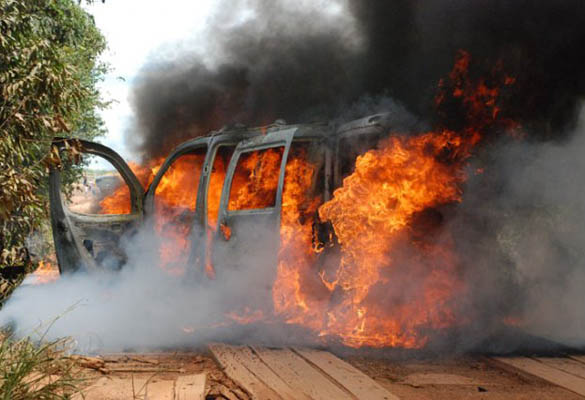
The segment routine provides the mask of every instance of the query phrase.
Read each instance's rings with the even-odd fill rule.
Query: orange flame
[[[99,204],[100,208],[100,214],[114,215],[125,214],[129,214],[131,211],[130,191],[128,186],[122,181],[119,187],[110,195],[101,200]],[[151,162],[151,165],[157,166],[152,168],[144,167],[134,162],[128,162],[129,166],[144,187],[148,186],[154,177],[153,169],[157,169],[164,160],[162,158]]]
[[[29,282],[34,285],[41,285],[53,282],[59,279],[59,270],[54,264],[49,261],[40,261],[37,269],[33,273],[29,275],[33,279]]]
[[[313,172],[310,164],[294,158],[287,165],[283,203],[280,252],[277,277],[273,287],[274,311],[289,323],[302,324],[322,336],[338,337],[347,346],[385,346],[415,348],[424,346],[428,340],[425,330],[446,328],[466,321],[456,321],[453,308],[456,298],[466,290],[457,272],[458,260],[449,233],[444,231],[439,242],[428,231],[418,232],[415,224],[429,210],[461,200],[461,185],[466,179],[464,168],[474,146],[481,140],[482,132],[496,124],[509,128],[518,127],[513,122],[500,118],[497,103],[500,89],[487,86],[484,79],[473,85],[468,77],[469,55],[462,51],[451,74],[452,97],[460,99],[466,111],[467,124],[459,133],[445,129],[412,137],[392,136],[380,142],[377,149],[371,150],[357,158],[354,172],[343,180],[343,186],[335,191],[333,199],[318,207],[319,219],[331,222],[339,244],[340,253],[337,258],[327,254],[322,258],[312,244],[311,220],[303,215],[315,209],[306,205]],[[435,101],[439,107],[446,98],[445,85],[441,83],[442,91]],[[505,76],[502,85],[513,85],[514,79]]]
[[[282,158],[283,150],[283,146],[278,148],[251,152],[242,154],[233,178],[228,208],[230,210],[257,209],[269,207],[273,207],[275,203],[276,189],[278,185],[280,170],[280,162]]]
[[[155,190],[155,216],[154,227],[161,240],[159,252],[162,267],[172,275],[183,275],[191,244],[188,237],[196,204],[196,198],[199,178],[204,155],[200,154],[187,154],[178,158],[169,168],[162,177]],[[113,194],[103,199],[99,204],[103,214],[128,214],[130,210],[130,193],[127,185],[121,184]],[[147,167],[130,162],[130,167],[144,187],[148,187],[164,162],[164,158],[151,160]]]
[[[319,197],[312,199],[308,196],[315,172],[315,167],[306,161],[304,153],[300,153],[297,157],[291,156],[286,166],[281,217],[281,244],[276,278],[273,288],[274,311],[278,314],[285,315],[287,323],[302,323],[315,329],[319,328],[319,318],[314,318],[318,313],[318,309],[310,308],[305,293],[309,292],[313,296],[319,298],[316,293],[323,293],[323,289],[312,275],[316,259],[316,254],[313,250],[312,215],[316,212],[320,201]]]
[[[179,276],[184,274],[187,264],[192,245],[190,235],[195,216],[199,179],[204,159],[204,154],[197,153],[181,155],[163,175],[155,190],[154,196],[155,216],[155,229],[161,239],[161,244],[159,252],[161,259],[161,266],[169,273]],[[159,168],[153,168],[153,174],[157,173]]]
[[[265,319],[264,313],[260,309],[253,310],[247,306],[243,308],[241,313],[234,311],[227,313],[225,316],[236,322],[243,325],[249,324],[260,321]]]
[[[426,338],[417,334],[423,328],[435,328],[450,325],[454,318],[447,305],[462,288],[455,276],[456,259],[449,245],[443,244],[441,248],[426,244],[420,251],[429,255],[422,260],[414,260],[406,266],[404,260],[396,256],[408,235],[408,226],[416,214],[428,208],[460,200],[459,184],[465,179],[458,166],[450,166],[437,160],[447,148],[456,154],[464,145],[460,138],[452,132],[447,131],[439,133],[430,133],[412,138],[392,137],[381,142],[378,150],[372,150],[357,158],[355,172],[344,180],[343,187],[336,190],[333,199],[318,207],[321,220],[332,222],[341,250],[341,258],[334,271],[315,272],[316,253],[312,249],[311,219],[301,218],[301,213],[314,212],[318,203],[313,201],[306,207],[306,196],[314,170],[305,162],[295,158],[288,163],[283,204],[281,235],[282,242],[277,277],[273,290],[275,312],[284,316],[288,323],[300,323],[313,329],[323,336],[337,336],[348,346],[388,346],[419,347],[425,344]],[[407,284],[408,275],[404,271],[412,268],[419,289],[414,298],[403,298],[398,294],[387,304],[381,301],[381,293],[394,291]],[[436,261],[427,266],[431,255],[438,257]]]
[[[129,214],[131,211],[130,192],[128,186],[123,184],[116,189],[114,193],[106,197],[99,202],[100,208],[100,214],[113,215],[125,214]]]

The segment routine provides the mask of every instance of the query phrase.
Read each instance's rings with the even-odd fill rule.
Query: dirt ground
[[[498,400],[503,399],[581,399],[582,397],[533,377],[521,375],[499,368],[486,358],[472,357],[443,358],[407,361],[399,360],[376,359],[353,356],[344,359],[374,379],[401,399],[433,400],[480,399]],[[88,386],[99,380],[132,379],[138,381],[146,380],[151,384],[171,384],[178,376],[207,372],[206,399],[223,399],[248,400],[249,398],[241,388],[226,376],[206,349],[195,352],[182,353],[108,354],[90,360],[87,370]],[[95,360],[101,360],[96,365]]]

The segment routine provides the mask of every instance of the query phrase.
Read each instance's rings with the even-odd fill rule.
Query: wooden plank
[[[308,349],[301,349],[295,348],[294,351],[311,364],[329,376],[360,400],[399,400],[397,396],[389,392],[371,378],[348,363],[328,352]]]
[[[250,394],[254,399],[263,400],[285,400],[260,380],[238,360],[236,353],[228,346],[221,344],[209,344],[209,348],[215,358],[222,367],[227,375],[235,382]]]
[[[585,364],[577,361],[570,358],[562,357],[533,357],[533,358],[550,366],[568,373],[579,377],[585,379]]]
[[[312,367],[309,363],[289,349],[269,349],[257,347],[252,347],[253,350],[264,363],[297,393],[303,393],[313,400],[331,400],[329,399],[344,400],[355,399],[355,397],[318,370]]]
[[[579,362],[585,364],[585,356],[583,355],[572,355],[568,357]]]
[[[84,396],[78,395],[72,397],[76,400],[125,400],[134,398],[148,400],[173,400],[173,388],[174,382],[171,380],[163,380],[154,382],[151,378],[135,378],[103,377],[83,391]]]
[[[155,381],[156,382],[151,381],[146,385],[143,392],[144,396],[143,395],[144,400],[174,400],[174,395],[173,391],[174,385],[174,380],[159,380]],[[137,396],[138,400],[142,397]]]
[[[29,391],[41,391],[45,387],[52,384],[56,383],[62,377],[58,375],[46,375],[39,372],[33,372],[24,377],[23,382],[30,387]]]
[[[550,366],[542,362],[526,357],[493,357],[492,359],[496,361],[512,367],[522,372],[530,374],[571,391],[581,395],[585,396],[585,379],[576,376]]]
[[[226,346],[233,351],[234,357],[267,386],[269,387],[285,400],[310,400],[310,398],[302,393],[294,390],[260,359],[249,347],[245,346],[233,347],[235,346]]]
[[[174,400],[204,400],[205,396],[206,373],[199,374],[179,376],[175,382],[175,395]]]

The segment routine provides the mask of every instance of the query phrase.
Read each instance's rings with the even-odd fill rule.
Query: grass
[[[41,334],[38,340],[28,337],[17,339],[4,331],[0,330],[0,400],[45,400],[68,399],[82,399],[83,396],[79,394],[84,384],[83,373],[76,360],[69,357],[73,342],[68,338],[52,341],[45,340],[46,334]],[[35,262],[31,263],[25,268],[24,273],[6,278],[0,275],[0,308],[21,283],[25,275],[38,266],[38,260],[48,260],[54,252],[49,221],[45,221],[35,234],[29,237],[27,245]]]
[[[67,338],[54,341],[35,341],[30,338],[16,340],[6,336],[1,339],[0,348],[0,400],[39,400],[72,399],[75,394],[80,392],[84,379],[80,378],[80,370],[75,361],[68,356],[68,351],[71,347],[71,343]]]
[[[41,339],[33,339],[31,336],[19,339],[0,329],[0,400],[37,400],[84,399],[81,390],[86,382],[83,372],[76,360],[70,357],[70,351],[73,347],[72,340],[67,338],[51,341],[45,340],[46,332],[35,335]],[[23,274],[8,279],[0,276],[0,308],[9,298],[12,293],[21,283],[26,273],[30,273],[32,269],[38,267],[38,259],[49,260],[54,253],[50,227],[47,220],[35,234],[30,237],[27,244],[35,261],[26,268]]]

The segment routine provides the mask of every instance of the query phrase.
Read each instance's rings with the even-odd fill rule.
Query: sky
[[[129,127],[133,117],[132,109],[128,100],[132,83],[141,67],[151,59],[172,57],[186,44],[192,49],[203,45],[201,38],[207,19],[211,14],[214,4],[214,0],[168,0],[164,1],[140,0],[109,0],[104,3],[98,1],[83,7],[94,16],[97,27],[104,33],[108,46],[101,59],[110,65],[110,70],[100,87],[104,100],[113,101],[110,107],[102,112],[108,133],[100,142],[120,153],[124,159],[131,159],[131,155],[124,147],[124,131]]]

